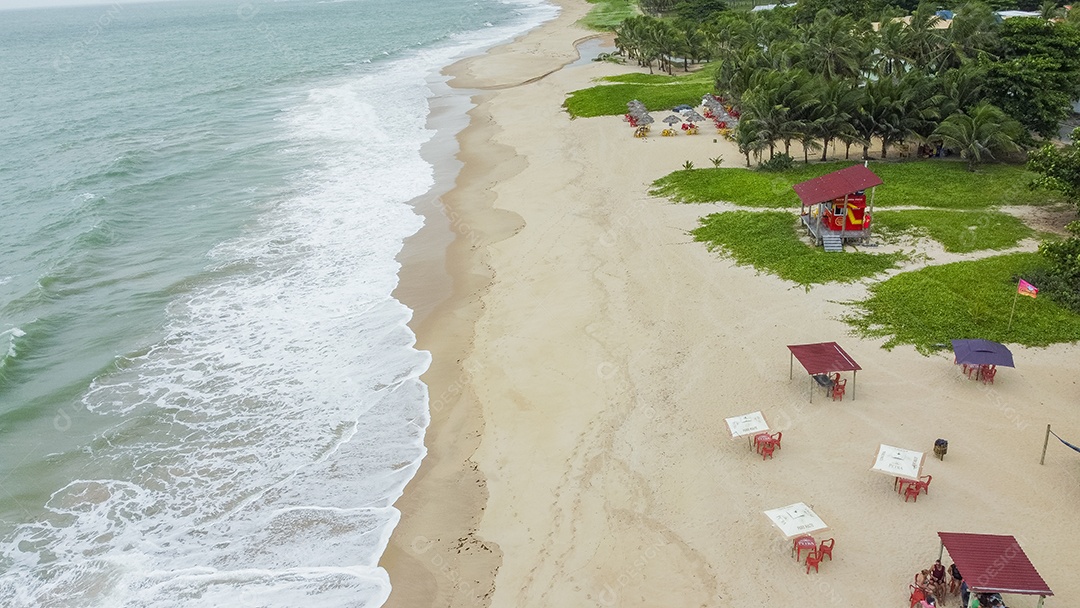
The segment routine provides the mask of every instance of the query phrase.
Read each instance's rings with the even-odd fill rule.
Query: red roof
[[[884,183],[879,177],[863,165],[855,165],[850,167],[809,180],[800,183],[793,186],[803,205],[810,205],[835,199],[864,189]]]
[[[1031,563],[1013,536],[1001,535],[938,532],[941,541],[972,591],[980,593],[1005,593],[1050,596],[1054,594]]]
[[[800,362],[810,375],[817,374],[844,371],[854,371],[863,369],[835,342],[798,345],[788,345],[789,350]]]

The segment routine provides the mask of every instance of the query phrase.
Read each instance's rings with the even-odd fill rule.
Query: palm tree
[[[958,111],[965,111],[978,103],[983,97],[982,90],[985,77],[985,70],[982,65],[971,61],[963,63],[960,67],[949,69],[933,80],[938,101],[939,116],[948,116]]]
[[[768,147],[770,159],[774,157],[776,140],[779,139],[779,126],[782,120],[780,111],[772,102],[771,98],[775,93],[762,86],[748,90],[745,95],[741,107],[742,115],[739,121],[738,128],[754,134],[755,138],[761,142],[761,148]]]
[[[811,39],[807,47],[807,56],[814,72],[822,74],[829,80],[833,80],[857,76],[860,71],[860,54],[861,42],[856,36],[855,22],[850,16],[838,17],[825,8],[818,12],[810,30]]]
[[[905,72],[912,58],[908,55],[910,30],[903,21],[895,20],[883,21],[877,34],[876,51],[872,59],[875,71],[879,77],[897,77]]]
[[[937,69],[945,69],[959,66],[966,61],[973,59],[981,53],[986,53],[992,56],[996,54],[998,45],[997,38],[998,23],[994,14],[987,5],[976,2],[971,2],[960,7],[944,37],[944,44]]]
[[[1020,124],[1006,115],[1002,110],[986,101],[976,106],[967,114],[960,112],[954,113],[943,121],[935,131],[933,137],[948,147],[958,150],[963,158],[967,160],[968,170],[973,172],[979,163],[995,158],[995,154],[1013,152],[1021,149],[1016,140],[1022,135],[1022,128]]]
[[[942,52],[946,45],[943,30],[936,28],[941,19],[937,16],[933,4],[923,3],[911,15],[907,37],[908,46],[905,54],[910,58],[913,66],[931,72],[935,70],[940,61]]]
[[[810,131],[821,141],[822,161],[826,161],[829,144],[845,135],[855,137],[857,133],[852,123],[852,116],[856,110],[859,97],[858,92],[849,81],[829,81],[819,78],[815,85],[809,87],[814,92],[810,95],[817,99],[818,103],[810,105],[807,110],[808,121],[811,126]]]
[[[1064,8],[1058,6],[1058,3],[1054,0],[1044,0],[1040,7],[1040,18],[1047,21],[1051,20],[1051,19],[1064,17],[1066,12]]]
[[[750,155],[753,154],[755,158],[760,158],[761,153],[766,145],[766,143],[759,133],[754,130],[753,125],[741,120],[735,129],[733,134],[735,141],[740,153],[745,155],[747,168],[751,167]]]

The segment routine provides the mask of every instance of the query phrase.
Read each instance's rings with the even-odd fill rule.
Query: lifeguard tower
[[[802,224],[806,227],[816,246],[824,244],[825,251],[836,252],[842,251],[845,242],[864,242],[870,238],[873,209],[873,189],[868,200],[866,191],[884,182],[864,165],[856,165],[794,185],[794,189],[801,201],[800,217]]]

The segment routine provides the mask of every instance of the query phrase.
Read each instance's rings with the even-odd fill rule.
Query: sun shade
[[[810,205],[831,200],[884,183],[879,177],[863,165],[855,165],[850,167],[809,180],[800,183],[793,186],[803,205]]]
[[[798,345],[788,345],[789,351],[797,358],[808,373],[812,375],[832,372],[855,371],[863,369],[835,342]]]
[[[963,340],[951,340],[957,363],[971,365],[992,365],[1010,367],[1014,367],[1012,352],[1000,343],[979,339],[965,339]]]
[[[820,518],[809,506],[800,502],[780,508],[768,510],[764,512],[769,519],[781,532],[787,538],[810,533],[826,529],[827,525]]]
[[[1054,595],[1032,564],[1014,537],[1010,535],[1000,535],[938,532],[941,541],[972,591],[978,593],[1004,593],[1049,596]]]

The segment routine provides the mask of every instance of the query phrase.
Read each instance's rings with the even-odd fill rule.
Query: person
[[[944,595],[945,591],[945,583],[946,569],[941,563],[941,559],[937,559],[930,569],[928,585],[936,595]]]
[[[914,582],[915,585],[927,592],[931,592],[930,573],[929,569],[924,569],[915,575]]]
[[[963,581],[963,577],[958,567],[954,563],[949,566],[949,573],[951,578],[950,587],[950,591],[953,591],[960,587]]]
[[[960,592],[962,603],[963,608],[968,608],[969,604],[970,592],[967,585],[966,581],[961,580],[960,588]]]

